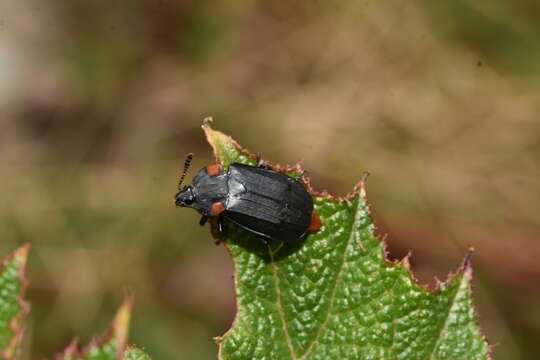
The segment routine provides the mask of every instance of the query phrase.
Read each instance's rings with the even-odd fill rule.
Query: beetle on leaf
[[[226,171],[220,164],[213,164],[201,169],[193,179],[192,184],[181,187],[192,159],[193,155],[189,153],[186,158],[183,172],[178,185],[178,192],[175,196],[175,206],[194,208],[202,215],[199,225],[204,225],[210,217],[217,218],[219,232],[223,232],[223,221],[227,221],[243,229],[260,237],[266,245],[271,240],[279,240],[283,242],[293,241],[301,237],[309,230],[315,231],[321,227],[321,222],[313,207],[313,201],[311,196],[304,185],[296,179],[283,173],[272,170],[258,156],[257,167],[233,162]]]

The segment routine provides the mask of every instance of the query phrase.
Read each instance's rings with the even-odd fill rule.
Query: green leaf
[[[120,360],[125,358],[124,351],[126,348],[126,342],[128,334],[132,303],[131,297],[127,297],[123,304],[118,311],[112,323],[107,331],[100,337],[92,341],[89,345],[82,349],[79,348],[77,339],[75,340],[65,349],[63,353],[57,355],[54,360]]]
[[[124,355],[123,359],[126,360],[151,360],[150,356],[147,354],[141,349],[132,345],[128,345],[124,353]]]
[[[324,224],[318,232],[310,234],[300,244],[278,244],[273,242],[267,247],[255,236],[230,227],[224,240],[233,258],[236,270],[235,282],[238,310],[233,326],[223,337],[216,338],[219,348],[219,358],[223,360],[262,359],[484,359],[490,358],[490,349],[477,325],[477,317],[473,309],[471,285],[472,273],[469,253],[457,272],[432,290],[418,284],[411,274],[407,257],[399,262],[391,262],[386,257],[384,242],[374,235],[374,226],[369,214],[363,182],[359,182],[352,193],[343,198],[336,198],[324,193],[313,193],[315,207]],[[255,156],[243,149],[228,136],[211,128],[207,119],[202,126],[219,162],[227,167],[231,162],[254,163]],[[282,170],[297,173],[300,168],[282,168]]]
[[[26,288],[27,282],[25,278],[25,270],[29,245],[24,245],[9,256],[0,264],[0,353],[2,359],[15,359],[18,354],[23,332],[22,329],[22,318],[28,313],[29,305],[22,299]]]

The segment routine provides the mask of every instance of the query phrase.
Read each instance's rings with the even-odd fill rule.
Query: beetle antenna
[[[189,168],[191,162],[193,158],[193,153],[188,153],[185,160],[184,165],[183,171],[178,184],[178,190],[181,190],[181,186]]]

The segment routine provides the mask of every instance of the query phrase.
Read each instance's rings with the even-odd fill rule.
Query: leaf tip
[[[14,253],[14,255],[22,265],[26,265],[28,254],[28,253],[30,249],[30,244],[27,242],[17,249]]]
[[[220,131],[214,130],[210,124],[215,120],[210,116],[203,119],[203,123],[201,126],[208,142],[212,148],[216,162],[223,164],[223,160],[224,151],[228,151],[235,150],[241,152],[243,150],[238,143],[229,136]]]
[[[112,328],[116,341],[117,353],[117,357],[119,360],[122,359],[127,340],[129,330],[129,326],[133,304],[133,297],[131,293],[127,292],[125,296],[124,301],[120,307],[113,321]]]
[[[351,196],[351,197],[358,193],[362,198],[366,198],[366,191],[365,189],[367,180],[370,175],[370,173],[366,171],[364,171],[361,176],[360,180],[356,183],[351,194],[346,196],[345,198]]]
[[[16,261],[20,268],[24,270],[27,261],[28,253],[30,248],[30,244],[29,243],[25,243],[17,249],[4,259],[0,265],[0,269],[4,268],[8,263],[12,261]]]
[[[469,247],[468,251],[465,256],[464,261],[464,266],[467,267],[471,267],[472,265],[472,257],[475,250],[474,247]]]
[[[367,198],[366,187],[367,180],[371,173],[364,171],[361,176],[359,181],[355,184],[351,192],[343,196],[334,196],[327,193],[326,190],[321,193],[317,194],[323,196],[339,201],[344,201],[348,202],[349,200],[355,198],[358,194],[361,198],[365,199]]]
[[[100,336],[91,341],[88,345],[81,349],[77,338],[71,341],[64,351],[54,356],[54,360],[63,360],[69,357],[78,358],[82,358],[86,356],[91,352],[107,343],[114,343],[116,351],[115,356],[117,360],[122,360],[126,346],[132,307],[133,305],[133,296],[128,292],[125,296],[123,303],[122,303],[108,329]]]
[[[210,144],[212,144],[213,143],[209,140],[211,139],[214,132],[215,132],[212,128],[210,124],[214,121],[213,117],[209,116],[203,119],[201,127],[203,130]]]
[[[461,266],[458,272],[459,274],[459,272],[463,273],[466,277],[471,277],[472,273],[472,257],[474,253],[474,249],[473,247],[469,247],[469,248],[465,255]]]

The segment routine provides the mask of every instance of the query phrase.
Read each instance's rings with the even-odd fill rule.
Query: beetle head
[[[192,207],[192,205],[196,202],[196,198],[193,192],[193,187],[191,186],[184,186],[175,196],[175,202],[176,206],[185,207]]]

